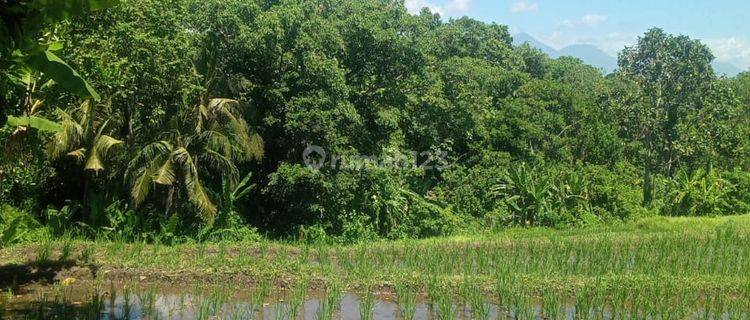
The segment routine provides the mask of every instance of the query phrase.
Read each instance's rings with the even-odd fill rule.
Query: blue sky
[[[416,14],[422,7],[429,7],[447,17],[467,16],[484,21],[507,25],[511,28],[511,33],[526,32],[545,43],[558,49],[570,44],[583,43],[593,44],[614,56],[626,45],[632,45],[638,37],[651,27],[658,26],[670,33],[687,35],[701,40],[710,47],[719,61],[731,63],[742,69],[750,69],[750,0],[681,0],[521,0],[404,0],[408,9]]]

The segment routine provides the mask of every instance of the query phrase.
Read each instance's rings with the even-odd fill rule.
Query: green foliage
[[[61,120],[61,128],[55,134],[50,142],[49,151],[52,159],[58,159],[64,155],[73,158],[83,165],[83,170],[97,173],[104,170],[104,163],[109,157],[110,151],[116,147],[123,144],[123,142],[105,134],[107,127],[108,120],[102,120],[102,112],[97,112],[98,107],[85,100],[77,110],[79,114],[77,118],[63,110],[58,108],[57,112]]]
[[[32,216],[25,212],[20,211],[8,205],[2,205],[0,208],[0,246],[7,246],[19,242],[37,239],[44,235],[46,233],[46,229],[36,220]]]
[[[31,53],[26,57],[24,61],[26,65],[35,70],[44,74],[54,81],[59,85],[70,92],[83,97],[90,97],[97,101],[101,99],[98,93],[74,70],[65,62],[52,52],[48,50],[49,51]]]
[[[728,195],[729,199],[729,205],[733,213],[745,214],[750,212],[750,173],[740,169],[734,169],[734,170],[722,172],[722,178],[732,185],[733,187]]]
[[[66,19],[117,5],[119,0],[35,0],[33,1],[17,1],[3,4],[0,14],[3,18],[3,23],[0,27],[0,69],[3,73],[20,68],[28,68],[42,73],[57,84],[70,92],[85,98],[90,97],[100,101],[100,95],[72,68],[52,51],[60,50],[60,43],[38,43],[39,35],[45,25],[56,23]],[[0,124],[6,124],[4,105],[0,112],[3,118]],[[4,76],[0,81],[0,86],[4,87],[8,80]]]
[[[73,231],[70,223],[74,217],[74,215],[81,209],[77,206],[73,205],[67,205],[58,210],[50,206],[44,210],[44,215],[46,219],[46,225],[49,229],[51,234],[58,237],[68,232]]]
[[[205,104],[200,104],[185,114],[178,114],[173,121],[173,130],[164,133],[166,140],[156,141],[146,146],[133,157],[127,169],[126,178],[131,187],[131,197],[136,207],[144,202],[152,190],[152,185],[159,185],[167,187],[169,191],[166,210],[170,210],[176,191],[178,198],[183,192],[195,207],[201,219],[208,224],[213,224],[218,209],[210,197],[203,178],[209,173],[217,173],[223,183],[236,183],[239,174],[234,161],[243,161],[262,158],[263,152],[263,143],[259,136],[250,134],[247,124],[238,115],[239,102],[227,99],[211,99]],[[241,190],[235,190],[239,196]],[[187,129],[185,134],[180,131]]]
[[[58,132],[62,130],[62,126],[59,124],[49,120],[39,117],[35,116],[23,117],[17,117],[9,116],[7,122],[8,125],[12,127],[30,127],[41,131],[54,132]]]
[[[490,191],[498,200],[498,213],[501,224],[554,226],[587,224],[616,219],[626,219],[639,214],[639,199],[636,191],[626,179],[634,179],[627,176],[627,168],[618,168],[619,175],[603,167],[589,166],[574,170],[562,166],[534,167],[524,163],[515,163],[498,177],[499,182],[491,187]]]
[[[662,210],[662,214],[674,216],[710,216],[729,215],[737,213],[739,209],[745,209],[736,207],[739,203],[732,201],[732,195],[735,190],[735,185],[723,177],[715,170],[702,168],[691,172],[685,171],[681,171],[677,173],[674,179],[668,180],[665,190],[667,192],[665,205]]]

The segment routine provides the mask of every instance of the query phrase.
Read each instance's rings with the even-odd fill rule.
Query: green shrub
[[[582,167],[581,170],[589,183],[589,200],[594,210],[597,217],[606,219],[611,218],[623,220],[643,216],[647,214],[647,210],[642,205],[643,201],[643,197],[641,185],[642,181],[640,174],[637,168],[630,164],[625,162],[616,163],[612,169],[603,166],[591,165]]]
[[[341,235],[338,238],[338,242],[348,244],[377,240],[380,236],[378,235],[376,226],[372,223],[370,218],[365,215],[355,213],[348,217],[343,219]]]
[[[662,214],[672,216],[713,216],[733,214],[734,213],[731,201],[732,195],[735,190],[735,185],[728,180],[723,178],[720,173],[715,170],[711,169],[706,170],[701,168],[693,171],[683,170],[678,171],[672,179],[666,180],[664,204],[662,208]]]
[[[499,205],[498,199],[492,195],[491,189],[497,182],[499,176],[503,175],[510,164],[510,156],[506,153],[487,153],[476,164],[462,165],[453,165],[441,174],[445,181],[433,190],[440,201],[447,203],[456,214],[467,219],[477,219],[492,215]]]
[[[30,215],[27,213],[14,208],[8,205],[4,205],[0,207],[0,246],[5,246],[19,242],[35,240],[47,237],[48,230]]]
[[[623,168],[619,168],[616,172],[602,166],[584,166],[577,168],[561,165],[545,166],[532,166],[525,163],[516,163],[503,172],[491,189],[492,194],[499,203],[494,212],[501,225],[536,225],[547,226],[582,225],[616,219],[622,220],[641,213],[639,190],[631,180],[637,180]]]
[[[750,213],[750,172],[744,171],[740,169],[734,169],[734,170],[723,172],[722,177],[734,186],[727,196],[729,198],[728,202],[733,214],[745,214]]]
[[[371,238],[375,233],[378,237],[397,238],[410,238],[451,233],[455,228],[456,219],[435,201],[427,199],[422,195],[412,190],[409,181],[418,181],[420,173],[416,170],[404,170],[389,168],[371,168],[355,171],[316,171],[297,165],[284,165],[271,175],[271,181],[264,190],[264,194],[275,201],[274,206],[283,210],[271,212],[269,218],[276,221],[286,223],[282,227],[303,226],[309,239],[311,230],[322,228],[326,235],[348,242],[357,242],[356,237]]]

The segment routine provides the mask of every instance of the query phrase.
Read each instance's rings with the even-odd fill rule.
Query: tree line
[[[619,53],[617,70],[609,75],[570,56],[552,59],[529,45],[514,46],[507,26],[464,18],[446,20],[426,9],[416,15],[409,14],[401,1],[132,0],[107,3],[52,19],[41,19],[40,27],[2,28],[0,37],[14,38],[12,30],[26,30],[25,35],[1,52],[3,105],[6,125],[0,129],[0,202],[24,211],[43,223],[63,217],[82,230],[114,232],[131,238],[153,233],[178,237],[248,237],[260,231],[271,235],[347,241],[444,235],[467,230],[523,225],[566,226],[612,222],[647,215],[715,215],[747,213],[750,203],[750,72],[730,79],[714,74],[711,51],[698,40],[652,28]],[[417,152],[442,152],[447,164],[437,169],[371,166],[357,170],[329,167],[315,170],[304,165],[302,154],[312,144],[332,154],[389,156]],[[40,17],[40,8],[24,8]]]

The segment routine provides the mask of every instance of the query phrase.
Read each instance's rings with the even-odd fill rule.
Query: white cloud
[[[570,27],[591,27],[596,26],[608,20],[608,16],[604,15],[588,14],[576,20],[564,20],[562,23],[563,26]]]
[[[538,11],[538,4],[536,3],[528,2],[524,0],[519,0],[512,5],[511,10],[514,13],[529,12],[533,12]]]
[[[408,11],[413,14],[418,14],[423,8],[428,7],[433,13],[438,13],[442,16],[451,16],[461,14],[469,11],[471,7],[471,0],[453,0],[440,4],[435,4],[433,0],[406,0],[405,5]]]
[[[718,61],[731,63],[744,70],[750,69],[750,40],[745,38],[733,37],[721,38],[708,39],[704,41],[712,51]]]

